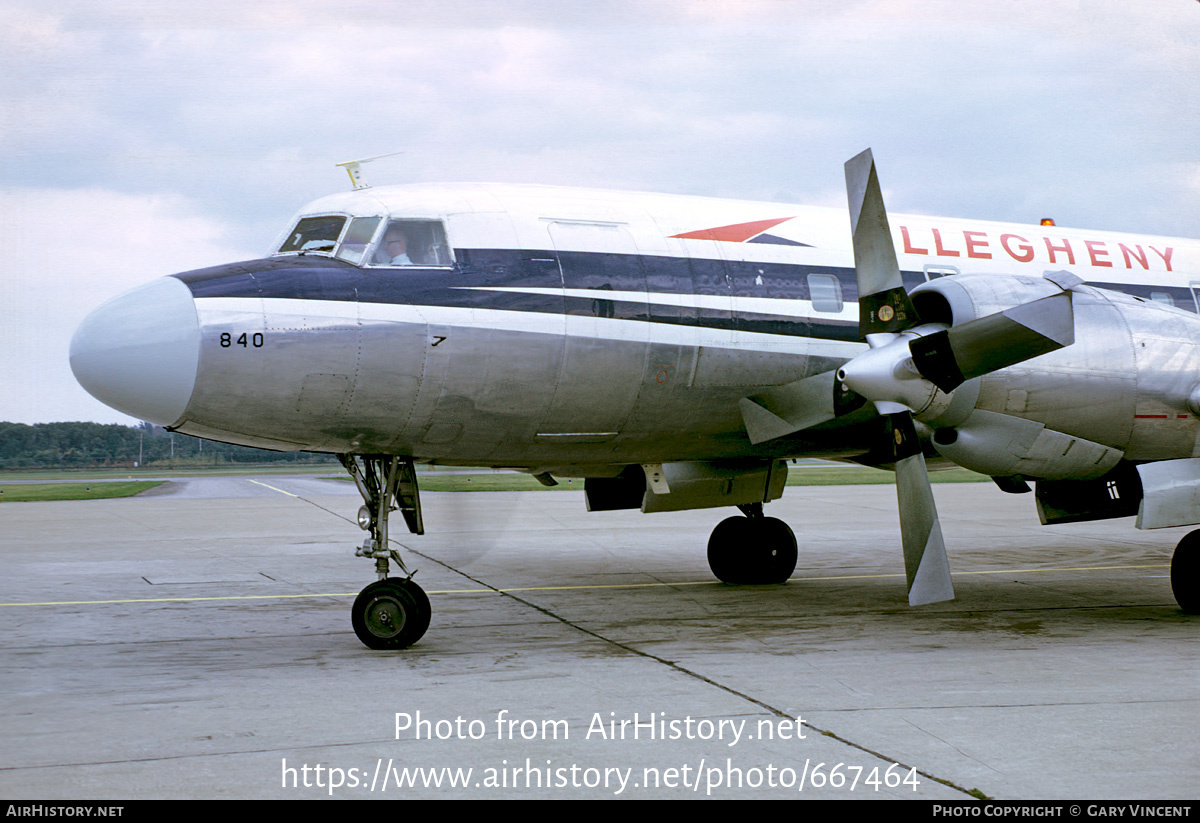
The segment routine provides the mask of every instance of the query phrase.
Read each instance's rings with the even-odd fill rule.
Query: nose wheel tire
[[[407,648],[422,638],[430,623],[431,607],[427,596],[420,586],[410,580],[398,578],[388,578],[368,585],[357,597],[352,609],[352,623],[356,634],[365,645],[375,650],[391,650]]]
[[[795,569],[798,555],[796,538],[788,525],[778,518],[734,516],[723,521],[712,531],[708,545],[708,560],[713,574],[723,582],[733,584],[780,584],[786,582]]]

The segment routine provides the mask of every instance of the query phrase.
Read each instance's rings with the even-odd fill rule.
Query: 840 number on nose
[[[262,332],[248,333],[243,332],[235,339],[231,333],[226,332],[220,335],[220,346],[223,348],[229,348],[235,345],[245,348],[251,347],[260,348],[264,346],[264,336]]]

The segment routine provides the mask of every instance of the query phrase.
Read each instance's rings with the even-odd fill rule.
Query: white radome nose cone
[[[175,277],[164,277],[113,298],[89,314],[77,328],[70,345],[70,365],[79,384],[98,400],[115,409],[136,418],[166,426],[177,423],[183,415],[193,391],[198,367],[200,332],[196,308],[188,287]]]

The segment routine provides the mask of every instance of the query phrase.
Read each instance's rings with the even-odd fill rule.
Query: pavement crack
[[[989,764],[969,754],[940,736],[922,727],[908,718],[903,718],[904,722],[926,735],[942,743],[966,759],[978,763],[985,768],[994,773],[998,773],[996,769]]]

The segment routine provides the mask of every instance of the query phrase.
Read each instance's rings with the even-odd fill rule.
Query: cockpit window
[[[371,261],[372,266],[450,266],[452,262],[441,221],[428,220],[394,220],[389,221]]]
[[[442,222],[437,220],[407,219],[387,219],[379,216],[349,217],[342,215],[326,215],[300,218],[275,254],[307,254],[331,255],[357,266],[390,267],[449,267],[453,263]]]
[[[332,252],[346,222],[346,218],[342,216],[322,216],[301,219],[294,228],[278,251],[280,253],[309,252]]]
[[[367,248],[374,236],[382,217],[360,217],[353,219],[337,252],[336,257],[357,265],[362,263]]]

